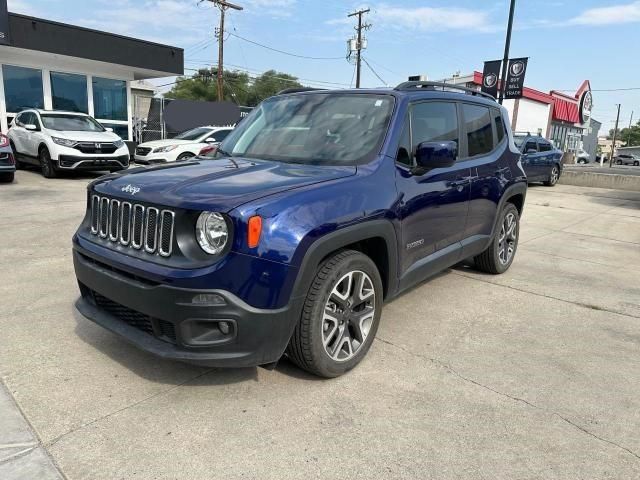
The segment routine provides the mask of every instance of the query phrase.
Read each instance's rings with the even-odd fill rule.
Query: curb
[[[562,174],[559,181],[560,184],[588,187],[592,187],[621,190],[633,191],[640,192],[640,176],[602,173],[585,172],[565,169]]]

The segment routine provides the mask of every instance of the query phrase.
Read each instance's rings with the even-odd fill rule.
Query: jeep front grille
[[[91,214],[90,233],[113,242],[152,254],[158,254],[164,257],[171,256],[174,234],[175,215],[174,211],[109,198],[92,194],[90,210]]]

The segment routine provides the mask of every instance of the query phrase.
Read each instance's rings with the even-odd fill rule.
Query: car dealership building
[[[133,104],[131,90],[133,81],[179,75],[184,73],[184,53],[182,49],[108,33],[8,12],[0,7],[0,131],[6,132],[10,123],[17,113],[26,108],[38,108],[84,112],[94,117],[106,127],[110,127],[125,140],[132,140]]]

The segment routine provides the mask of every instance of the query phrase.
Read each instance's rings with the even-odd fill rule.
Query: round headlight
[[[199,245],[205,252],[213,255],[221,253],[227,243],[229,235],[227,225],[225,219],[220,213],[212,212],[202,212],[198,218],[196,226],[196,235]]]

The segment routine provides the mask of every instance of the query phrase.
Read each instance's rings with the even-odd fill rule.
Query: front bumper
[[[167,163],[167,159],[162,157],[155,157],[150,155],[144,156],[134,155],[134,163],[144,165],[151,165]]]
[[[64,155],[59,155],[57,167],[64,170],[91,170],[120,169],[127,168],[129,165],[129,155],[108,156],[86,156]]]
[[[199,365],[221,367],[245,367],[267,364],[277,361],[283,354],[302,307],[302,298],[293,300],[284,308],[271,310],[254,308],[229,292],[222,290],[201,290],[178,288],[141,279],[115,269],[74,249],[74,265],[82,296],[76,303],[77,310],[88,319],[119,335],[139,348],[160,357]]]
[[[8,165],[0,164],[0,173],[9,173],[17,171],[15,165]]]

